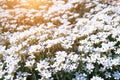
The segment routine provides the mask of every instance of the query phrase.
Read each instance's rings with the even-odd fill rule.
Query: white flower
[[[91,63],[87,63],[86,68],[86,69],[90,71],[90,72],[93,71],[94,67],[95,68],[93,64]]]
[[[88,61],[86,62],[95,63],[98,59],[99,61],[100,55],[99,53],[98,53],[97,53],[90,54],[90,57],[88,57],[82,61]]]
[[[69,64],[71,65],[67,64],[67,70],[70,71],[77,69],[78,65],[79,64],[75,63],[73,64]]]
[[[25,66],[31,69],[33,66],[35,62],[35,60],[28,60],[25,62]]]
[[[106,78],[111,78],[111,73],[110,72],[106,72],[105,75]]]
[[[5,46],[1,46],[0,44],[0,57],[4,52],[5,54]]]
[[[15,76],[11,75],[6,75],[4,76],[6,80],[13,80],[13,77]]]
[[[67,59],[69,59],[73,62],[77,62],[80,58],[77,54],[71,53],[69,55],[68,53]]]
[[[21,59],[19,56],[15,55],[10,54],[12,55],[8,56],[7,55],[5,59],[7,60],[5,60],[6,66],[6,70],[8,74],[12,74],[12,73],[16,72],[16,71],[20,66],[18,64]]]
[[[43,78],[48,79],[52,76],[52,73],[50,71],[46,70],[42,71],[40,74]]]
[[[56,61],[61,63],[61,62],[65,61],[66,56],[67,58],[67,53],[64,51],[58,51],[60,52],[56,52],[56,56],[55,54],[56,58],[55,57]]]
[[[120,72],[118,71],[116,71],[116,73],[115,71],[113,75],[114,79],[119,80],[120,78]]]
[[[100,64],[101,64],[105,67],[103,68],[112,69],[112,59],[110,58],[106,58],[106,55],[105,57],[101,57],[99,60]]]
[[[46,70],[50,67],[48,62],[45,60],[40,61],[38,64],[37,62],[37,66],[36,70],[38,70],[40,72]]]
[[[32,55],[32,53],[40,52],[41,48],[41,46],[39,45],[33,45],[29,47],[29,51]]]
[[[79,46],[78,49],[78,51],[83,51],[84,47],[85,46]]]
[[[105,80],[102,78],[97,76],[93,76],[90,80]]]
[[[120,54],[120,48],[117,48],[116,54]]]
[[[84,74],[80,73],[76,73],[75,76],[76,77],[71,80],[87,80],[87,77],[86,79],[87,75],[83,73]]]
[[[17,71],[16,78],[15,80],[26,80],[28,76],[32,75],[31,74],[27,72],[23,72],[19,71],[18,73]]]
[[[115,57],[117,58],[112,59],[112,63],[110,63],[114,66],[120,65],[120,57]]]
[[[0,79],[4,77],[5,71],[1,70],[0,71],[1,75],[0,73]]]
[[[107,43],[102,43],[101,53],[102,52],[107,52],[114,48],[115,43],[113,42],[109,42],[106,44]]]

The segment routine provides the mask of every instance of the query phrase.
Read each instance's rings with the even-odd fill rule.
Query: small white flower
[[[90,71],[91,71],[95,68],[93,64],[91,63],[87,63],[86,68],[87,69]]]
[[[71,61],[76,62],[80,59],[78,55],[73,53],[69,53],[71,54],[68,54],[67,59],[70,59]]]
[[[93,76],[90,80],[105,80],[102,78],[97,76]]]
[[[110,72],[106,72],[105,75],[106,78],[111,78],[111,73]]]
[[[32,68],[35,62],[35,60],[28,60],[25,62],[25,66],[29,68]]]
[[[76,77],[71,80],[87,80],[86,76],[87,78],[87,75],[86,74],[78,73],[76,73],[75,76]]]
[[[120,78],[120,72],[118,71],[116,71],[116,73],[115,71],[113,75],[114,79],[119,80]]]
[[[52,76],[52,73],[50,71],[46,70],[42,71],[40,74],[43,78],[48,79]]]
[[[116,54],[120,54],[120,48],[117,48]]]
[[[37,66],[36,70],[38,70],[40,72],[46,70],[50,67],[48,62],[45,60],[40,61],[38,64],[37,62]]]

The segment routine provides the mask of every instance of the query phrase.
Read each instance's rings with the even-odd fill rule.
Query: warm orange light
[[[53,3],[49,0],[26,0],[27,3],[33,8],[38,9],[43,6],[46,7],[48,7]]]

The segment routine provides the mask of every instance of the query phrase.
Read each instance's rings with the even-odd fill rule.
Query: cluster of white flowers
[[[0,0],[0,80],[120,80],[120,22],[120,7],[119,2],[115,5],[116,0],[108,4],[102,3],[103,0],[6,0],[2,1]]]
[[[56,73],[62,71],[69,72],[73,72],[71,71],[76,70],[79,64],[80,57],[78,56],[79,55],[72,52],[70,53],[69,54],[64,51],[59,51],[54,54],[56,54],[55,57],[47,58],[43,60],[39,60],[41,61],[37,63],[37,67],[36,70],[38,70],[38,71],[42,77],[42,79],[49,79],[52,77],[52,73],[54,75],[58,74]]]

